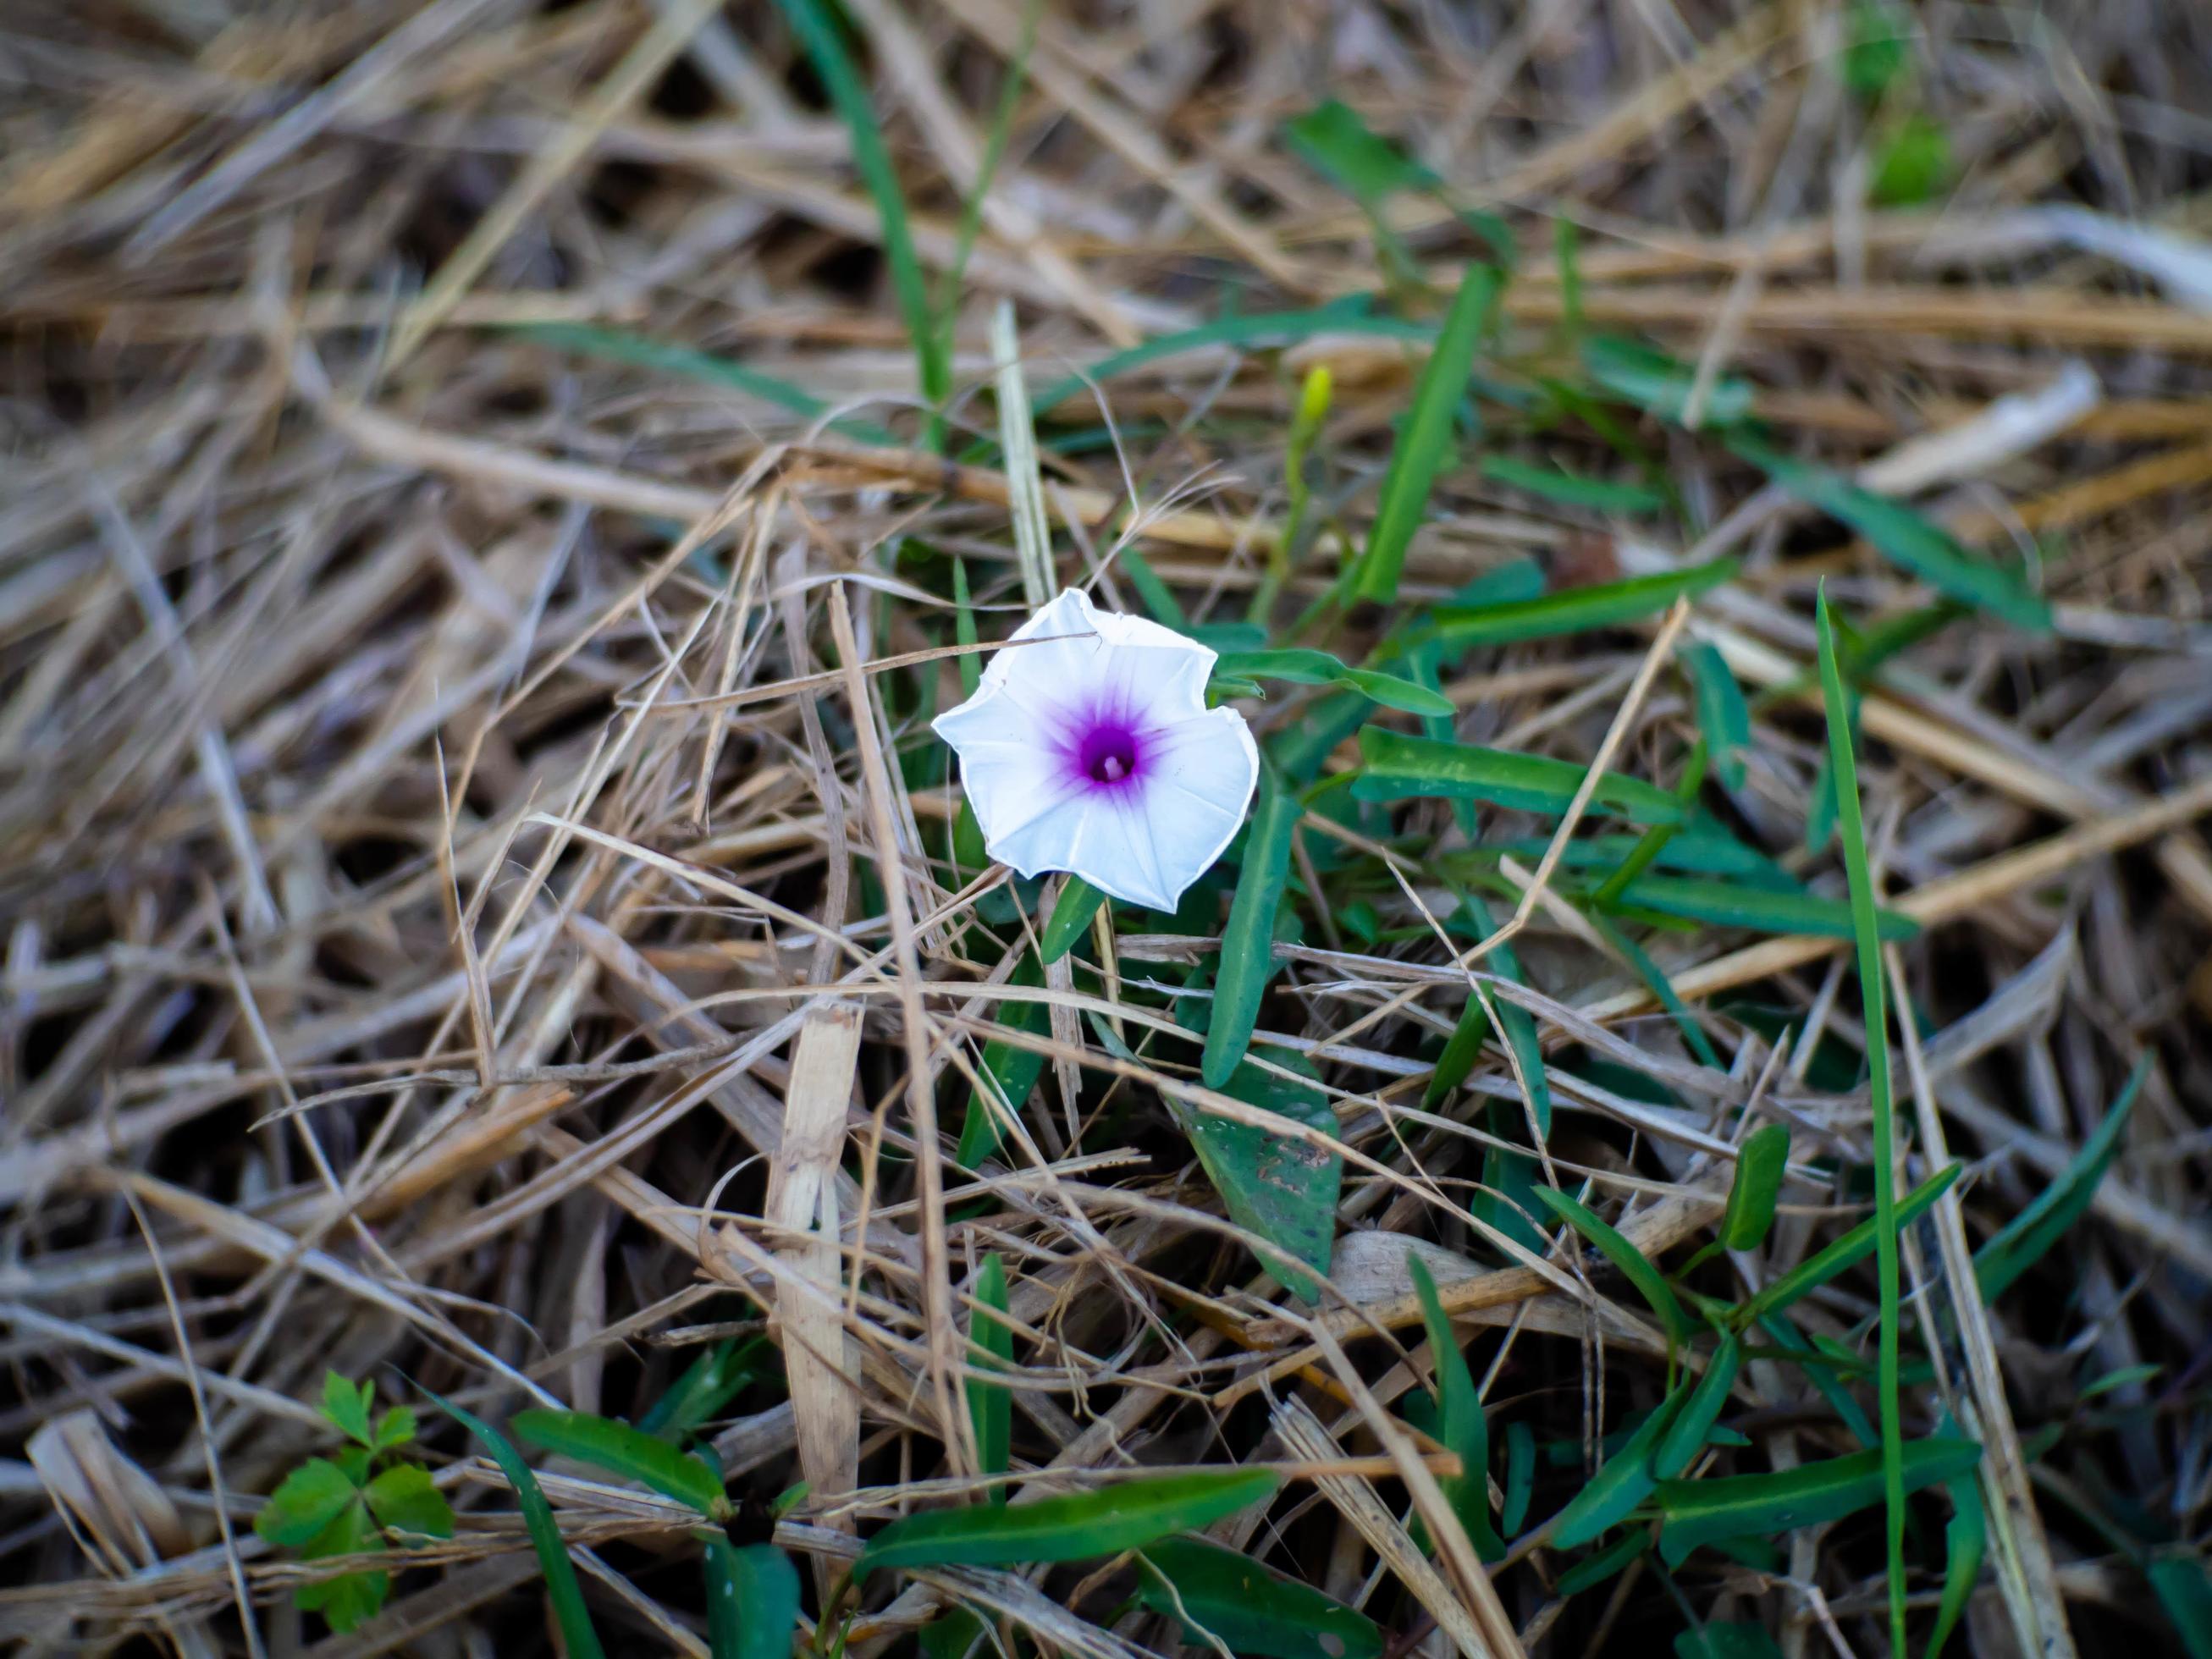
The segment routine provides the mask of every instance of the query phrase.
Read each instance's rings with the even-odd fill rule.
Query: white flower
[[[1203,697],[1217,653],[1151,621],[1096,610],[1084,592],[1070,588],[1030,617],[1008,641],[1043,641],[997,652],[984,672],[976,695],[933,723],[960,757],[963,782],[991,856],[1030,878],[1047,870],[1072,872],[1116,899],[1157,910],[1173,910],[1184,890],[1221,855],[1242,822],[1258,780],[1259,755],[1244,719],[1231,708],[1206,709]]]

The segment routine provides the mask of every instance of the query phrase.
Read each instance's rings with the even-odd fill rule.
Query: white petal
[[[1079,590],[1068,590],[1030,617],[986,666],[976,696],[935,720],[934,728],[961,754],[963,784],[992,855],[1029,877],[1047,870],[1071,871],[1121,901],[1168,911],[1234,838],[1257,781],[1258,756],[1248,727],[1233,709],[1206,710],[1203,693],[1216,658],[1212,651],[1154,623],[1097,610]],[[1133,734],[1141,758],[1139,774],[1116,787],[1091,783],[1083,773],[1079,744],[1101,721]]]

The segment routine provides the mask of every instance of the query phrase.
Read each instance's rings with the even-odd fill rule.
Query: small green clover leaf
[[[331,1371],[325,1376],[321,1414],[351,1443],[331,1456],[308,1459],[288,1475],[254,1521],[257,1532],[273,1545],[298,1550],[303,1560],[384,1553],[391,1547],[385,1533],[444,1539],[454,1534],[453,1511],[427,1470],[395,1455],[416,1437],[416,1414],[404,1406],[388,1409],[371,1427],[374,1382],[356,1384]],[[301,1610],[320,1612],[335,1634],[348,1634],[381,1607],[390,1589],[390,1572],[380,1569],[340,1573],[300,1586],[294,1599]]]
[[[287,1547],[304,1547],[355,1503],[360,1488],[335,1462],[317,1457],[301,1465],[289,1474],[255,1520],[255,1530],[271,1544]]]
[[[370,1426],[369,1412],[374,1388],[373,1381],[366,1381],[356,1386],[333,1370],[325,1372],[322,1414],[349,1438],[372,1448],[376,1445]]]
[[[447,1500],[435,1486],[428,1472],[417,1464],[395,1464],[377,1475],[362,1491],[368,1507],[384,1528],[444,1539],[453,1536],[455,1519]]]

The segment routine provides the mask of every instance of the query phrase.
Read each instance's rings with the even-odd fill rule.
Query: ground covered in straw
[[[2057,0],[2039,8],[1712,0],[1029,5],[1017,0],[31,2],[0,19],[0,1632],[34,1652],[922,1654],[1622,1655],[2209,1653],[2212,924],[2212,13],[2181,0]],[[993,864],[930,724],[1029,610],[1063,584],[1203,639],[1267,762],[1255,824],[1169,915]]]

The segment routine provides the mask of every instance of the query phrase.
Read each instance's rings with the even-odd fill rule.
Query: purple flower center
[[[1110,787],[1126,784],[1135,776],[1141,764],[1141,751],[1136,732],[1124,723],[1109,718],[1094,720],[1082,731],[1075,744],[1073,758],[1078,769],[1092,783]]]

